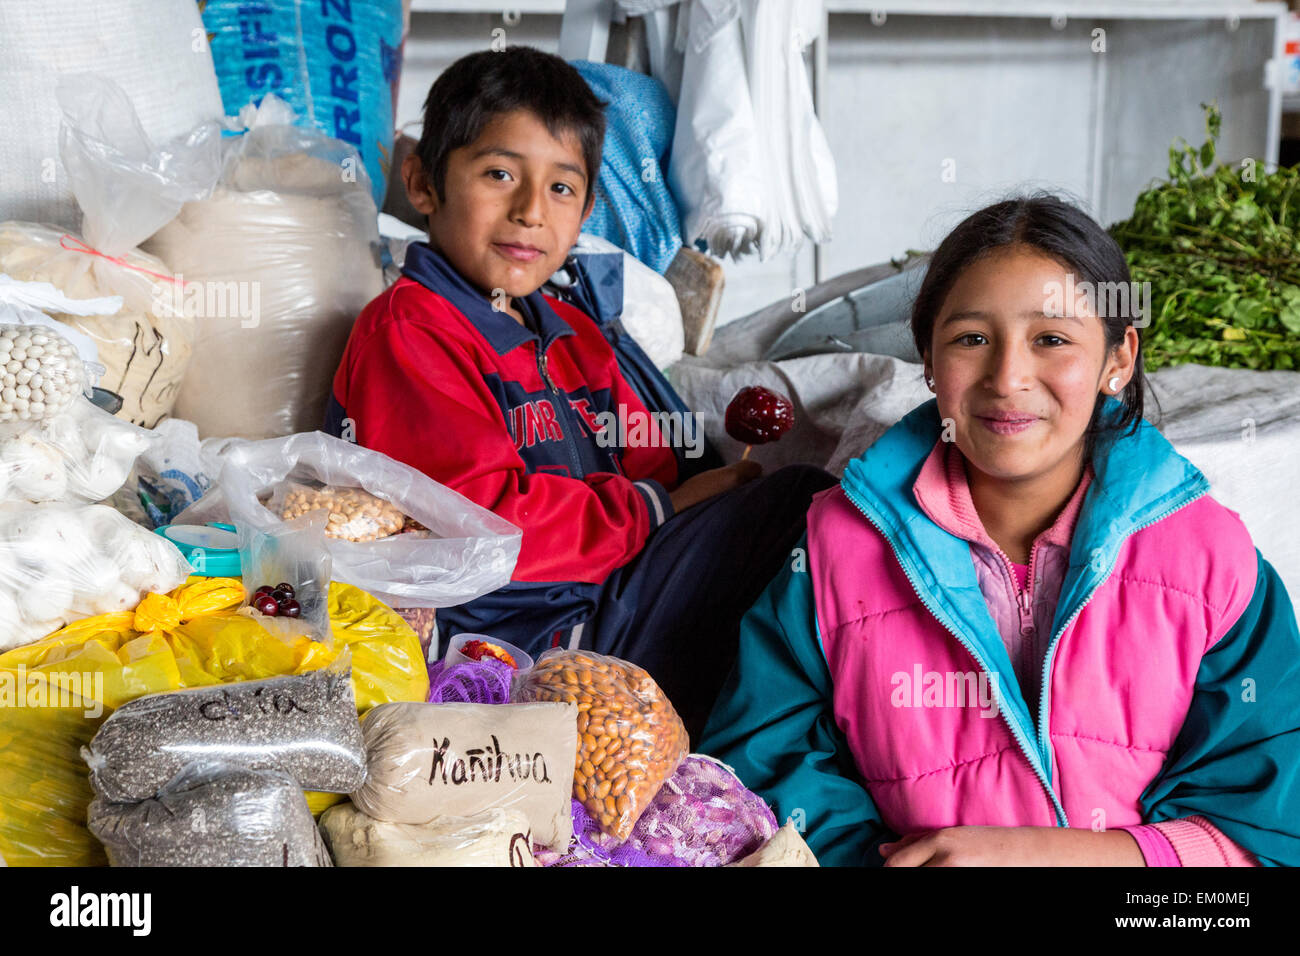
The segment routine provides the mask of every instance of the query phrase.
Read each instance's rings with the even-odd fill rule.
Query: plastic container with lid
[[[155,532],[175,544],[189,562],[196,575],[212,577],[241,577],[241,566],[238,537],[234,524],[212,522],[206,525],[167,525],[157,528]]]
[[[478,640],[495,645],[509,654],[514,660],[516,664],[515,672],[512,676],[512,694],[519,686],[524,676],[532,669],[534,662],[530,655],[514,645],[502,640],[484,634],[462,633],[451,638],[443,662],[448,666],[475,662],[475,660],[462,653],[461,648],[470,641]]]

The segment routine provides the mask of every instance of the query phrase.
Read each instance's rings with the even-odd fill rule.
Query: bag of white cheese
[[[103,505],[31,504],[11,503],[0,510],[0,651],[37,641],[71,622],[94,615],[131,610],[150,592],[168,592],[184,583],[192,568],[173,543],[138,526],[114,510]]]

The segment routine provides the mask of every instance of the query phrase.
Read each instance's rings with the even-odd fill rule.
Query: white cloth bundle
[[[668,180],[684,210],[684,237],[689,244],[703,238],[713,255],[739,257],[757,252],[762,260],[797,249],[805,236],[819,243],[829,241],[838,199],[834,160],[815,111],[802,53],[821,31],[822,0],[691,0],[679,13],[678,48],[683,54],[681,94]]]
[[[685,336],[677,294],[668,280],[613,243],[600,237],[583,233],[573,249],[573,253],[621,253],[624,263],[623,308],[620,320],[626,330],[658,368],[663,369],[675,364],[682,356],[685,346]]]

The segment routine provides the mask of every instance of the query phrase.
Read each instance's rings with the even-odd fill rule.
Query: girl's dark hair
[[[474,142],[497,115],[523,109],[531,111],[556,139],[571,131],[578,139],[587,169],[587,189],[584,208],[593,194],[600,166],[605,129],[604,103],[597,98],[579,72],[560,57],[530,47],[512,46],[500,51],[482,51],[462,57],[446,68],[432,85],[424,105],[423,129],[415,151],[440,201],[444,203],[447,165],[450,152]]]
[[[1042,193],[995,203],[972,214],[950,232],[932,256],[912,310],[911,327],[917,351],[923,356],[930,352],[934,324],[948,294],[962,272],[974,262],[996,250],[1015,244],[1028,246],[1068,267],[1077,281],[1088,281],[1094,290],[1120,287],[1100,285],[1104,283],[1124,283],[1123,289],[1130,289],[1131,277],[1125,256],[1116,241],[1092,218],[1072,204],[1052,194]],[[1085,461],[1091,460],[1098,437],[1108,432],[1136,431],[1143,416],[1147,390],[1141,348],[1142,327],[1138,296],[1106,297],[1098,295],[1095,299],[1118,307],[1097,309],[1104,325],[1107,353],[1123,342],[1127,325],[1137,325],[1139,346],[1132,378],[1119,396],[1124,413],[1106,423],[1101,415],[1106,396],[1099,394],[1085,436]]]

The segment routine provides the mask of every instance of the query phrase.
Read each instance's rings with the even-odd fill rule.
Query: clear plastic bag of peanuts
[[[363,542],[326,534],[324,546],[331,556],[334,579],[359,588],[390,607],[434,608],[458,606],[508,585],[520,550],[521,532],[511,524],[412,467],[374,450],[319,432],[258,441],[237,442],[221,453],[221,469],[215,487],[171,520],[179,525],[229,521],[271,532],[286,522],[279,511],[266,504],[286,481],[317,491],[355,489],[383,503],[412,520],[415,533],[396,533]]]
[[[331,486],[320,483],[285,481],[275,487],[267,507],[286,522],[319,509],[328,512],[325,537],[358,542],[369,542],[403,532],[408,518],[396,506],[360,488]],[[410,533],[430,537],[428,531]]]
[[[645,669],[623,660],[586,651],[555,649],[543,653],[516,693],[518,701],[569,701],[578,704],[578,750],[575,761],[574,795],[604,832],[620,840],[628,839],[638,819],[689,752],[688,734],[675,708]]]

